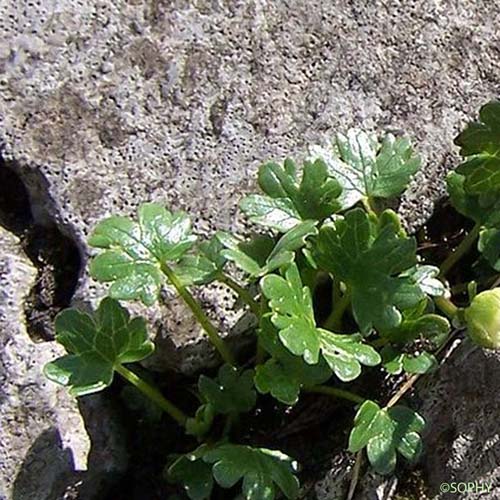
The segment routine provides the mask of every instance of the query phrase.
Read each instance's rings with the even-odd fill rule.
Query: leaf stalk
[[[161,268],[162,272],[166,275],[171,284],[172,284],[186,304],[191,310],[196,319],[205,331],[207,334],[212,344],[217,350],[225,362],[233,366],[236,364],[233,355],[222,338],[220,336],[216,328],[186,286],[184,286],[173,270],[165,263],[162,263]]]
[[[117,364],[114,368],[120,375],[158,405],[158,406],[175,420],[182,426],[184,427],[188,417],[176,406],[165,398],[158,389],[150,385],[134,373],[123,366],[124,365]]]
[[[472,245],[477,239],[479,235],[481,228],[482,227],[480,223],[476,223],[469,233],[463,239],[453,253],[450,254],[443,262],[440,267],[440,277],[444,277],[451,269],[470,249]]]
[[[366,398],[347,390],[336,388],[329,386],[319,385],[308,387],[303,389],[308,392],[324,394],[343,399],[348,400],[357,404],[361,404],[365,402]]]
[[[351,297],[350,290],[347,288],[344,294],[337,302],[329,316],[325,322],[324,328],[330,330],[340,330],[342,325],[342,318],[351,301]]]

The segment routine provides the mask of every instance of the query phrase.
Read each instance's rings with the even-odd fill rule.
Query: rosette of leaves
[[[418,170],[420,166],[420,159],[413,150],[407,138],[396,138],[390,133],[380,143],[375,135],[356,129],[351,129],[345,135],[338,133],[328,147],[314,146],[310,147],[310,153],[313,158],[320,158],[325,162],[331,175],[338,180],[342,188],[342,192],[339,199],[343,209],[350,208],[363,199],[390,198],[400,195],[406,188],[411,178]]]
[[[167,472],[170,479],[183,485],[188,497],[192,500],[204,500],[209,499],[215,482],[223,488],[231,488],[242,480],[242,496],[247,500],[274,500],[279,490],[287,499],[293,500],[298,497],[299,483],[295,475],[298,466],[290,457],[278,451],[228,443],[221,443],[212,447],[202,446],[190,454],[179,457],[169,468]]]
[[[410,275],[402,273],[416,265],[416,240],[404,235],[394,213],[386,210],[381,216],[379,222],[375,225],[364,210],[356,208],[347,212],[344,217],[337,220],[331,225],[326,225],[321,228],[315,255],[319,265],[347,285],[351,299],[353,315],[362,333],[367,334],[374,328],[383,331],[394,329],[399,326],[402,320],[402,310],[413,307],[425,298],[424,293],[416,280]]]
[[[357,334],[339,334],[317,327],[314,316],[311,293],[308,287],[303,287],[297,266],[293,264],[286,269],[284,276],[272,275],[265,276],[261,281],[261,288],[263,293],[269,300],[269,305],[272,311],[271,318],[272,323],[279,331],[279,338],[285,347],[293,354],[297,356],[302,356],[305,362],[311,365],[318,364],[321,354],[332,370],[341,381],[349,381],[358,377],[361,372],[361,365],[374,366],[381,362],[380,355],[370,346],[363,343],[361,335]]]
[[[283,166],[273,163],[268,163],[261,166],[258,173],[258,183],[265,195],[251,195],[244,198],[239,205],[251,222],[285,233],[303,221],[311,220],[322,221],[338,211],[341,207],[338,201],[341,190],[338,181],[329,174],[327,166],[323,161],[305,162],[300,177],[295,164],[291,159],[286,159]]]
[[[389,408],[381,408],[375,402],[367,400],[360,407],[355,417],[354,425],[349,438],[349,450],[354,453],[366,447],[367,455],[370,463],[376,471],[382,474],[391,474],[395,469],[398,453],[410,462],[415,461],[421,453],[422,447],[421,433],[425,426],[425,421],[419,414],[404,406],[396,406]]]
[[[45,375],[52,381],[69,387],[71,395],[80,396],[100,391],[111,384],[115,370],[125,363],[137,362],[149,356],[154,351],[154,345],[148,338],[145,322],[143,318],[130,319],[128,311],[115,300],[104,297],[95,313],[91,315],[75,309],[67,309],[58,314],[55,321],[56,339],[69,353],[47,364],[44,369]]]

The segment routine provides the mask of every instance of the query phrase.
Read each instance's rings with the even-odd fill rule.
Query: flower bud
[[[500,287],[494,289],[485,291],[477,295],[472,301],[469,307],[465,309],[465,314],[464,314],[468,329],[468,333],[473,342],[485,348],[492,349],[500,349]]]

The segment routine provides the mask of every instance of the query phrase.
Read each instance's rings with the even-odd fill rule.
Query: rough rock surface
[[[91,491],[98,491],[113,473],[117,474],[123,470],[125,457],[123,447],[117,440],[117,434],[111,432],[113,424],[101,428],[103,418],[107,420],[111,417],[103,402],[96,398],[88,398],[82,410],[75,399],[68,394],[67,390],[47,381],[41,371],[44,364],[62,354],[63,349],[53,344],[32,342],[25,330],[23,302],[35,280],[36,271],[22,252],[17,238],[0,228],[0,452],[0,500],[58,500],[73,492],[87,493],[79,498],[93,498]],[[93,466],[90,475],[86,473],[90,462]]]
[[[449,165],[451,141],[461,124],[498,90],[499,6],[486,0],[473,2],[399,1],[266,2],[262,1],[66,0],[50,1],[4,0],[0,4],[0,138],[3,154],[28,170],[40,172],[46,191],[46,204],[51,215],[82,245],[92,225],[109,213],[132,214],[140,202],[155,200],[174,208],[187,210],[194,217],[196,229],[204,235],[218,228],[239,228],[236,207],[241,194],[250,190],[258,164],[265,159],[304,155],[307,145],[326,140],[333,130],[355,125],[377,130],[405,131],[417,141],[426,165],[401,207],[413,227],[427,216],[442,191],[442,174]],[[201,338],[182,304],[159,306],[151,316],[166,345],[184,346]],[[202,297],[220,319],[224,315],[223,330],[232,327],[238,315],[232,313],[233,297],[220,288],[206,292]],[[210,351],[204,342],[171,362],[186,371],[199,365]],[[99,293],[84,274],[78,296],[86,302]]]
[[[427,484],[434,499],[434,495],[443,500],[450,500],[457,495],[452,493],[439,495],[441,482],[471,483],[477,482],[484,486],[485,492],[491,486],[490,491],[479,498],[493,500],[500,498],[500,429],[498,415],[500,404],[500,354],[481,349],[465,340],[455,351],[437,373],[419,393],[423,401],[422,413],[428,420],[428,432],[424,437],[427,451],[422,461]],[[463,493],[460,497],[467,500],[479,497],[478,493],[471,491],[467,494]]]

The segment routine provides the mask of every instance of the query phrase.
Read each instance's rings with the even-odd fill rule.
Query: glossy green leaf
[[[246,370],[241,373],[235,368],[227,364],[225,364],[220,367],[216,381],[204,375],[200,376],[198,384],[199,391],[206,401],[212,405],[215,413],[226,414],[244,412],[248,412],[255,406],[256,400],[256,393],[254,389],[253,380],[254,374],[253,370]]]
[[[421,452],[422,446],[420,434],[425,426],[425,422],[419,414],[403,406],[397,406],[390,408],[380,408],[375,402],[367,400],[359,409],[356,415],[353,428],[349,440],[349,448],[350,452],[356,452],[366,447],[368,459],[376,471],[382,474],[392,473],[396,465],[397,459],[397,452],[410,461],[415,461]]]
[[[70,353],[44,366],[44,373],[51,381],[70,387],[70,393],[76,396],[80,396],[100,391],[112,383],[115,366],[142,360],[153,352],[154,346],[148,338],[145,322],[143,318],[130,319],[128,311],[112,298],[106,298],[101,301],[98,309],[92,316],[74,309],[67,309],[58,314],[55,321],[56,339]]]
[[[191,233],[191,224],[189,218],[183,213],[171,213],[157,203],[145,203],[138,208],[138,222],[122,216],[112,216],[102,221],[97,225],[89,239],[89,245],[105,250],[91,261],[90,270],[92,277],[99,281],[112,283],[109,292],[111,297],[124,300],[139,299],[148,306],[155,302],[164,279],[161,269],[162,263],[177,262],[192,246],[196,238]]]
[[[191,453],[181,456],[171,464],[167,471],[167,476],[170,481],[182,484],[186,493],[190,500],[206,500],[210,498],[213,487],[213,481],[211,465],[202,460],[202,457],[206,451],[206,446],[202,446]]]
[[[298,400],[299,394],[302,387],[320,384],[328,380],[332,373],[323,358],[315,365],[310,365],[304,362],[303,358],[292,354],[284,347],[278,337],[278,333],[267,316],[261,320],[261,327],[258,334],[261,345],[272,357],[263,364],[256,367],[255,380],[255,385],[258,391],[264,394],[270,393],[274,397],[281,402],[288,405],[294,405]]]
[[[344,209],[350,208],[364,198],[389,198],[401,194],[406,188],[412,176],[420,168],[420,159],[414,152],[407,138],[396,138],[389,133],[380,144],[375,136],[356,129],[350,129],[346,135],[338,134],[329,147],[313,146],[310,151],[312,157],[321,159],[327,164],[329,172],[339,181],[342,187],[341,202]]]
[[[458,167],[457,172],[465,176],[464,188],[468,194],[480,194],[490,192],[498,192],[500,188],[500,101],[495,100],[488,103],[481,108],[479,116],[479,122],[469,123],[462,133],[455,139],[455,143],[461,148],[460,154],[468,160]]]
[[[311,220],[323,220],[337,211],[340,207],[338,200],[341,190],[337,181],[329,175],[326,165],[320,160],[313,162],[305,162],[300,180],[293,160],[287,159],[283,166],[273,163],[269,163],[260,167],[258,176],[259,186],[266,195],[251,195],[242,200],[240,207],[252,222],[275,229],[280,232],[286,232],[302,221]]]
[[[363,343],[363,337],[359,334],[338,334],[322,329],[318,329],[323,357],[339,379],[344,382],[352,381],[359,376],[361,372],[361,364],[367,366],[376,366],[381,362],[381,358],[377,351],[370,346]]]
[[[487,194],[475,195],[477,194],[469,194],[465,189],[465,176],[461,175],[456,172],[450,172],[447,177],[447,189],[451,203],[458,212],[480,224],[488,227],[500,225],[500,200],[498,196]]]
[[[362,333],[367,334],[373,327],[382,330],[388,330],[398,327],[402,320],[401,310],[415,305],[425,297],[420,287],[409,277],[400,274],[416,265],[416,243],[414,239],[402,236],[397,225],[388,222],[381,228],[375,227],[362,209],[357,208],[346,213],[344,218],[336,220],[334,224],[322,227],[319,235],[316,256],[319,265],[345,283],[350,289],[353,313]]]
[[[297,466],[291,458],[281,452],[262,448],[253,448],[248,446],[231,444],[222,444],[204,454],[203,458],[205,462],[213,464],[213,475],[218,484],[224,488],[230,488],[243,479],[242,487],[243,495],[246,500],[274,500],[277,496],[276,486],[287,499],[297,499],[299,491],[299,482],[295,475]]]
[[[263,278],[261,282],[261,287],[264,294],[269,300],[269,304],[272,311],[271,320],[274,325],[279,331],[279,338],[284,345],[292,354],[303,357],[307,364],[315,364],[319,362],[321,352],[328,365],[341,380],[346,381],[352,380],[358,376],[361,370],[360,364],[371,366],[378,364],[380,360],[378,353],[370,346],[362,343],[362,337],[357,334],[350,335],[338,334],[316,327],[312,305],[311,293],[307,287],[303,287],[297,266],[293,263],[286,271],[285,276],[269,275]]]

